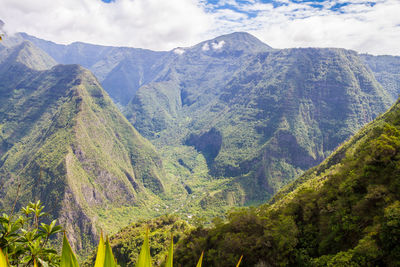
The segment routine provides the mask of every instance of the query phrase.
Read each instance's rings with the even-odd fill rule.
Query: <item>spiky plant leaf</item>
[[[204,253],[204,250],[201,254],[201,255],[197,264],[196,267],[201,267],[202,266],[202,262]]]
[[[6,257],[3,253],[0,247],[0,267],[8,267],[8,263]]]
[[[236,266],[236,267],[240,267],[239,266],[242,260],[243,256],[242,254]]]
[[[171,232],[171,241],[169,250],[167,259],[165,267],[173,267],[173,236]]]
[[[71,247],[65,234],[64,232],[63,244],[60,267],[79,267],[76,257]]]
[[[117,267],[117,265],[113,254],[112,251],[111,247],[109,243],[108,237],[106,238],[105,247],[105,252],[104,263],[104,267]]]
[[[136,267],[150,267],[152,266],[151,261],[150,251],[149,240],[149,228],[147,228],[145,238],[140,252],[139,257],[137,262]]]
[[[98,246],[96,258],[95,265],[94,267],[102,267],[104,266],[105,252],[105,245],[103,237],[103,233],[101,231],[100,240]]]

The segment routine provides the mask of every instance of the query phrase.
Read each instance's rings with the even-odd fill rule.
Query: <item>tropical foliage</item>
[[[12,265],[23,264],[27,266],[35,263],[39,265],[54,266],[58,266],[60,260],[56,250],[54,250],[50,240],[58,233],[62,230],[61,226],[57,225],[55,220],[48,224],[43,223],[43,219],[46,214],[42,210],[44,208],[39,200],[35,203],[31,203],[27,206],[21,209],[21,211],[17,213],[11,212],[11,214],[3,213],[0,217],[0,248],[4,254],[0,257],[7,257],[8,264]]]
[[[185,238],[176,248],[177,262],[184,266],[195,265],[195,254],[204,249],[211,255],[204,262],[209,266],[233,265],[239,252],[244,254],[243,264],[247,266],[344,266],[398,266],[400,262],[399,242],[400,238],[400,101],[390,111],[366,127],[339,149],[321,165],[309,171],[295,183],[276,196],[272,203],[255,208],[240,210],[230,213],[226,222],[220,222],[210,229],[198,228]]]
[[[5,214],[0,217],[1,227],[0,267],[4,267],[19,266],[19,265],[39,267],[39,266],[80,267],[76,256],[70,245],[65,233],[64,232],[61,254],[61,258],[58,254],[57,251],[51,248],[49,241],[51,237],[62,230],[61,226],[57,225],[55,220],[49,225],[42,223],[39,229],[39,218],[45,215],[42,211],[43,207],[39,201],[35,203],[31,203],[20,211],[28,218],[26,220],[22,215],[14,220],[13,215],[9,216]],[[113,254],[108,237],[104,243],[103,233],[101,234],[97,250],[94,267],[118,267],[117,262]],[[150,253],[149,232],[149,228],[147,228],[140,253],[136,261],[135,267],[151,267],[153,264]],[[165,267],[173,267],[173,254],[174,248],[173,237],[171,233],[170,243],[167,258],[164,264]],[[202,252],[196,266],[201,267],[203,259],[204,252]],[[241,256],[236,266],[239,266],[243,256]]]

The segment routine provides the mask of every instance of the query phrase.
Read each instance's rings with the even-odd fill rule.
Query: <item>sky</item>
[[[126,46],[156,50],[170,50],[176,47],[187,47],[223,34],[239,31],[247,31],[274,48],[313,47],[340,47],[377,55],[383,54],[400,55],[400,0],[380,0],[376,1],[354,0],[227,0],[54,0],[0,0],[0,19],[5,22],[3,30],[10,35],[16,32],[24,32],[53,42],[66,44],[78,41],[105,45]]]

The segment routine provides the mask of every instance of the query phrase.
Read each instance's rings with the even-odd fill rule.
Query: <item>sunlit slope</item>
[[[231,213],[227,222],[217,221],[212,229],[198,229],[179,243],[175,254],[177,263],[186,266],[193,265],[202,250],[206,251],[205,264],[212,266],[226,266],[235,264],[238,256],[243,254],[243,265],[248,266],[398,266],[400,262],[400,137],[400,104],[398,101],[389,111],[362,129],[353,137],[339,148],[321,164],[311,169],[293,183],[279,192],[273,200],[271,204]]]
[[[114,231],[130,221],[134,214],[146,214],[146,206],[160,201],[159,196],[164,192],[162,162],[151,144],[141,136],[121,114],[95,78],[89,71],[77,65],[58,65],[48,70],[38,71],[30,68],[30,60],[16,61],[11,58],[17,51],[21,56],[31,52],[32,46],[15,47],[15,51],[9,51],[9,56],[0,66],[0,78],[3,82],[0,87],[0,109],[1,145],[0,149],[1,199],[3,207],[10,207],[16,196],[21,204],[38,199],[43,201],[51,215],[64,223],[74,245],[80,247],[95,242],[100,228],[110,231]],[[114,215],[115,221],[108,221]]]

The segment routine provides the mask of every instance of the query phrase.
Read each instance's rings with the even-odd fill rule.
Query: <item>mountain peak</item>
[[[225,50],[238,52],[250,53],[254,53],[271,51],[273,48],[264,43],[254,36],[246,32],[233,32],[233,33],[222,35],[213,39],[202,42],[194,47],[200,48],[204,52],[210,51],[217,52]]]
[[[227,38],[239,40],[252,40],[253,42],[257,42],[265,44],[253,35],[249,33],[245,32],[231,32],[233,33],[225,34],[220,36],[215,38],[215,39],[222,38]]]
[[[29,68],[36,70],[44,70],[49,69],[57,64],[53,58],[52,58],[43,51],[35,46],[29,41],[24,41],[18,45],[1,52],[4,54],[0,56],[0,62],[4,62],[8,61],[11,64],[19,63],[24,65]],[[2,57],[5,60],[1,60]]]

